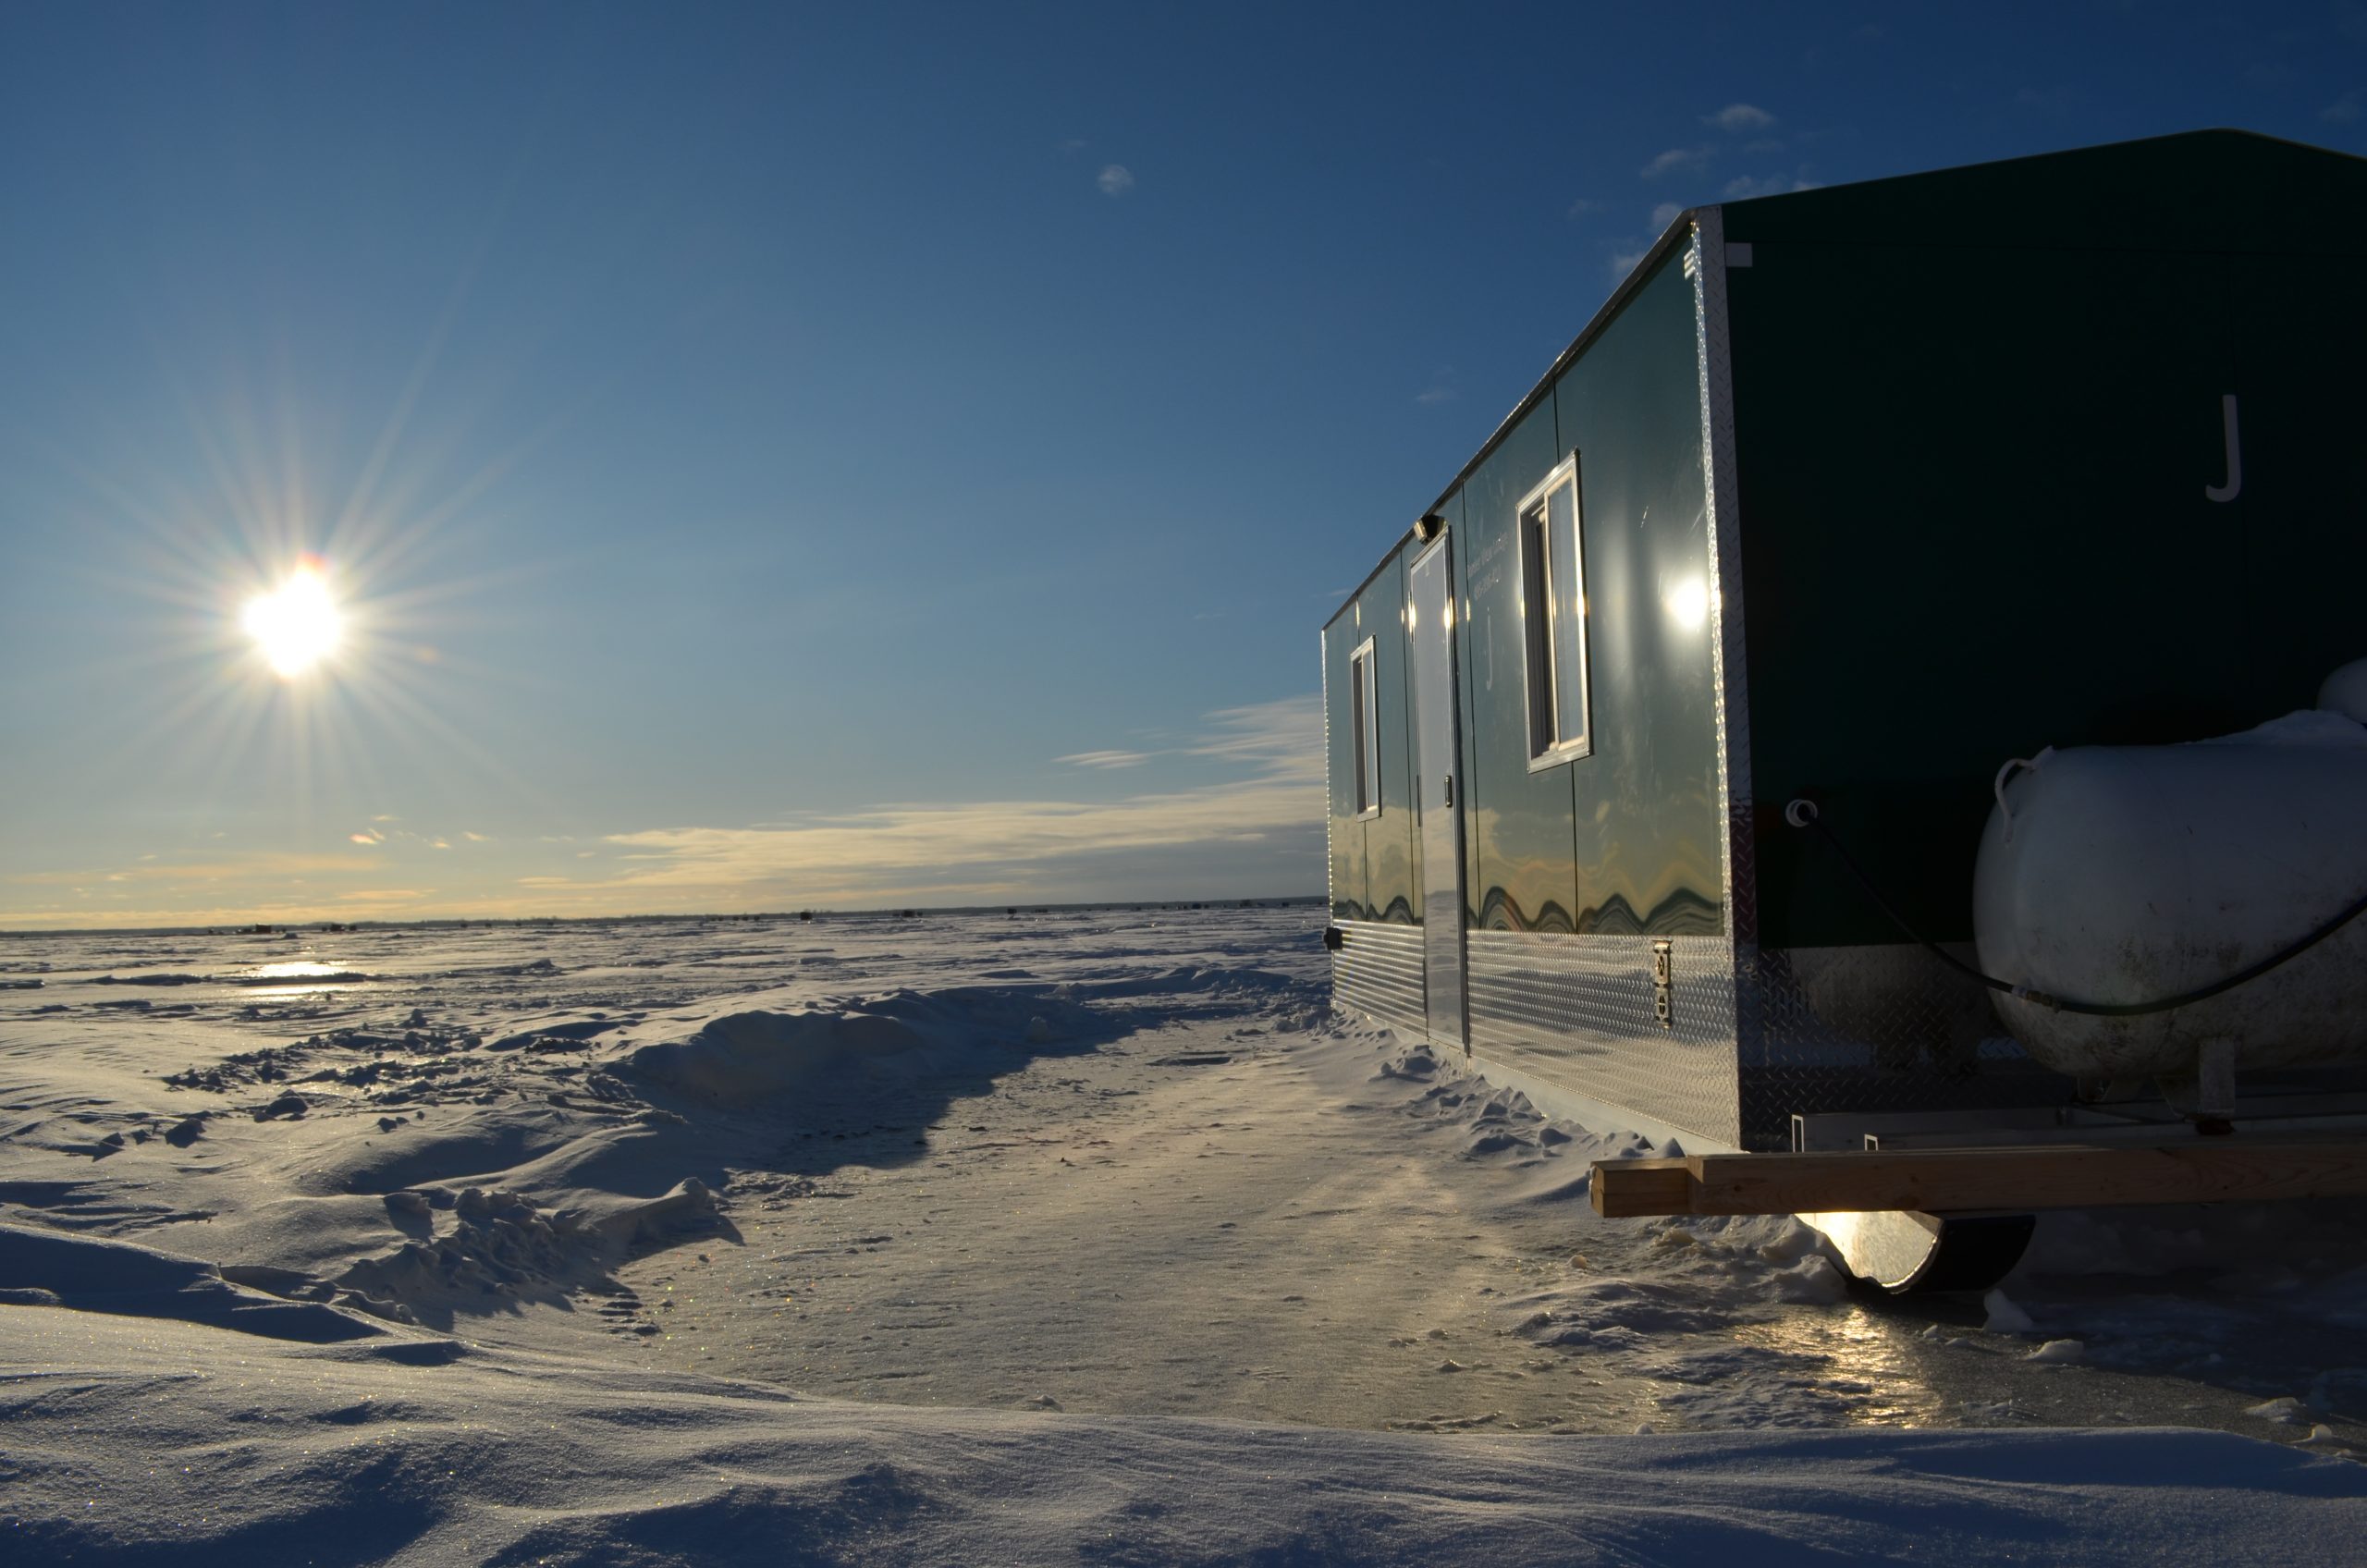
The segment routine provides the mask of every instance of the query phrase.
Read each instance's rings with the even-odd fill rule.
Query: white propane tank
[[[2367,659],[2339,668],[2321,688],[2320,704],[2238,735],[2187,745],[2053,750],[2004,773],[1977,860],[1974,894],[1977,950],[1985,974],[2058,998],[2116,1005],[2168,998],[2213,984],[2281,951],[2367,893]],[[2237,1071],[2367,1059],[2367,913],[2266,974],[2212,998],[2162,1012],[2123,1018],[2083,1015],[1993,992],[2003,1022],[2036,1060],[2065,1073],[2102,1080],[2194,1074],[2204,1047],[2231,1053]]]

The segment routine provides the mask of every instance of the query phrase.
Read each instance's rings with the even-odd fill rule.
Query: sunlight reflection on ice
[[[254,993],[259,997],[289,997],[346,989],[367,981],[364,975],[311,960],[274,962],[253,967],[237,977],[241,983],[265,983]]]

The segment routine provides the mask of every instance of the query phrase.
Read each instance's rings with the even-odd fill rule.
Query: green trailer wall
[[[1938,940],[1969,939],[1972,861],[2000,763],[2050,745],[2187,741],[2249,727],[2310,703],[2327,671],[2367,652],[2359,586],[2367,577],[2367,398],[2356,362],[2367,315],[2348,280],[2367,251],[2367,164],[2235,132],[2212,132],[1732,204],[1724,209],[1725,240],[1750,246],[1750,263],[1728,272],[1761,946],[1779,949],[1897,942],[1898,934],[1821,846],[1780,825],[1784,802],[1809,793],[1909,918]],[[2221,398],[2238,396],[2244,486],[2230,503],[2205,497],[2225,476]]]
[[[1408,925],[1419,923],[1419,841],[1412,811],[1409,708],[1406,691],[1403,551],[1393,551],[1324,629],[1323,644],[1326,708],[1330,896],[1335,919]],[[1380,811],[1361,818],[1355,808],[1349,662],[1367,636],[1374,641]]]
[[[1713,935],[1724,931],[1709,589],[1712,562],[1705,504],[1693,286],[1673,253],[1449,498],[1460,582],[1466,792],[1469,809],[1466,916],[1473,928],[1588,934]],[[1516,503],[1572,449],[1577,451],[1594,741],[1593,754],[1532,773],[1528,767],[1524,697],[1525,646],[1517,583]]]

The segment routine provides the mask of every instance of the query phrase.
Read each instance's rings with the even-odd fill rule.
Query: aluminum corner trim
[[[1730,935],[1736,950],[1738,974],[1745,974],[1758,940],[1748,690],[1736,445],[1732,377],[1728,290],[1729,251],[1723,238],[1722,207],[1710,206],[1695,214],[1694,266],[1698,365],[1707,501],[1712,553],[1713,613],[1719,632],[1711,644],[1722,816],[1726,825],[1720,853]]]

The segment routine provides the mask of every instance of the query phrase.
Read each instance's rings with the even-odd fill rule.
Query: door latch
[[[1451,773],[1443,777],[1442,804],[1448,808],[1453,808],[1455,802],[1454,796],[1454,781]]]

